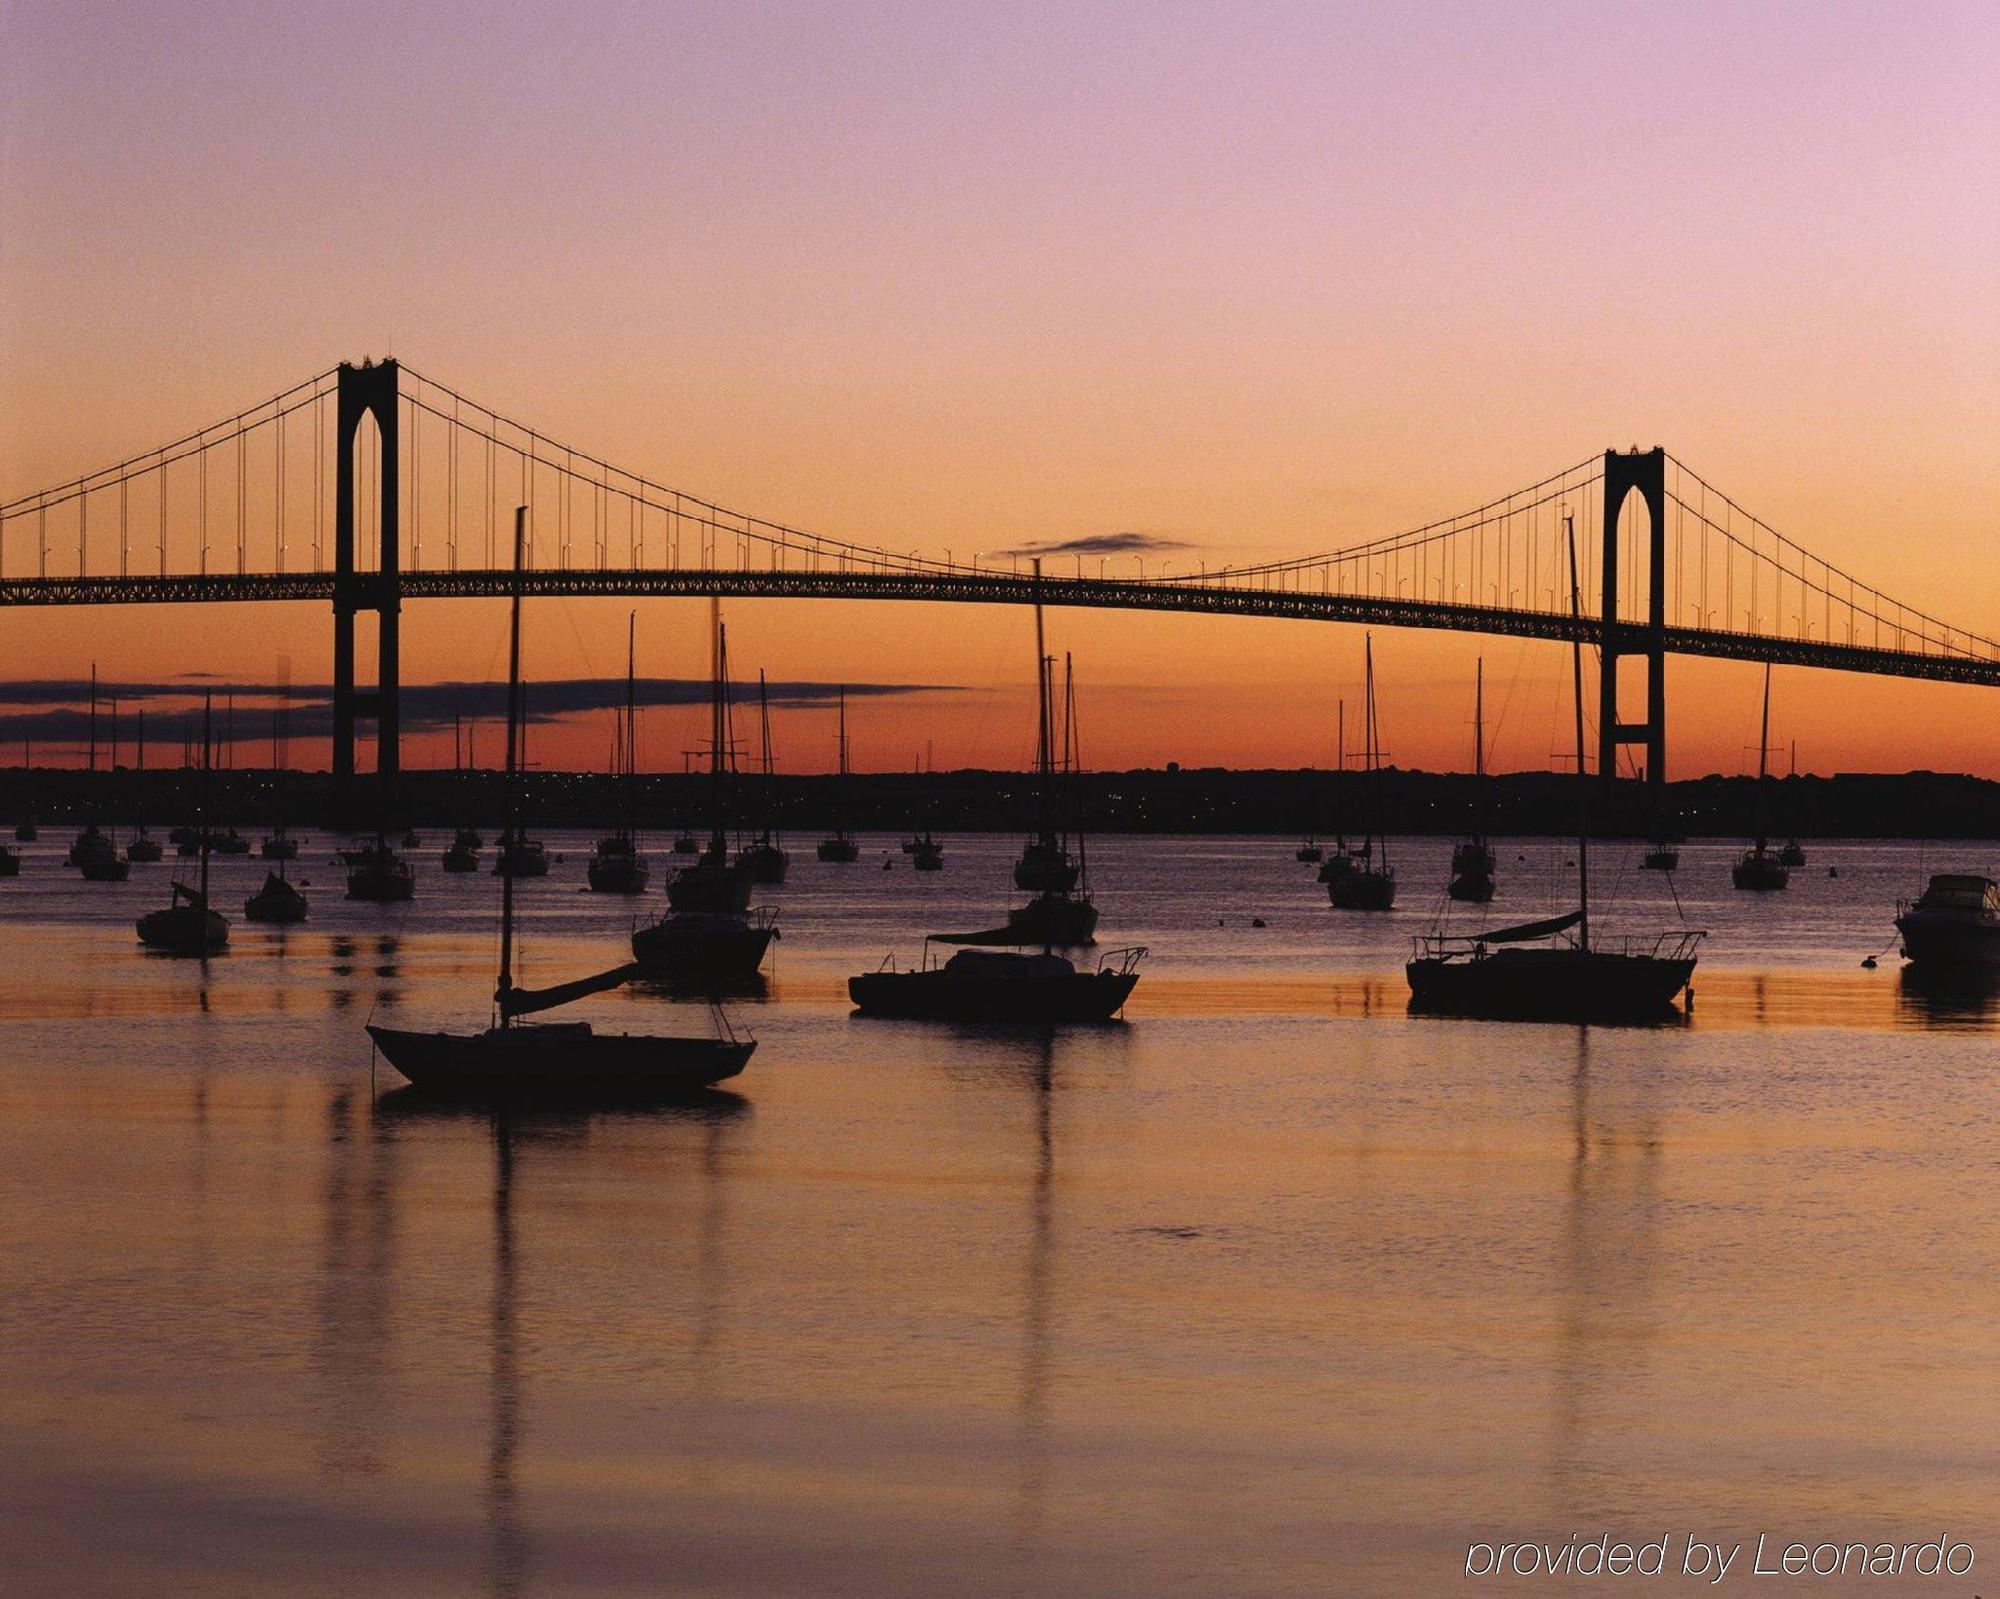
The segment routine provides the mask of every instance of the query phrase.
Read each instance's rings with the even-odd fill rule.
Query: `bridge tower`
[[[376,724],[377,808],[393,804],[400,768],[399,645],[400,573],[398,365],[391,361],[340,365],[337,372],[333,731],[331,808],[335,822],[346,823],[354,817],[355,733],[357,717],[373,717]],[[355,569],[356,522],[355,438],[364,418],[372,416],[380,439],[378,493],[380,557],[374,572]],[[378,615],[378,668],[374,690],[357,690],[355,683],[355,616],[365,610]]]
[[[1658,447],[1646,453],[1607,451],[1604,458],[1602,532],[1599,741],[1599,775],[1607,790],[1616,782],[1619,745],[1645,744],[1645,776],[1649,791],[1657,796],[1665,784],[1665,586],[1665,451]],[[1618,617],[1619,527],[1626,496],[1635,489],[1644,501],[1650,518],[1648,607],[1646,621],[1623,621]],[[1647,659],[1645,719],[1639,722],[1621,722],[1618,712],[1618,662],[1622,656],[1643,654]]]

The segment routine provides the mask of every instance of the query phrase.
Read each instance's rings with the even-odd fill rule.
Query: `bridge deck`
[[[962,571],[772,571],[668,569],[531,570],[523,579],[529,596],[799,598],[1029,605],[1039,597],[1048,606],[1261,616],[1551,639],[1599,641],[1597,620],[1536,610],[1228,586],[1220,581],[1143,581],[1046,576],[1039,582],[1010,574]],[[2000,686],[2000,659],[1711,629],[1670,626],[1664,632],[1668,653]],[[15,579],[0,580],[0,606],[305,601],[334,602],[335,578],[329,573]],[[401,596],[407,600],[505,597],[512,577],[506,570],[418,570],[400,574]],[[1621,626],[1628,649],[1643,637],[1643,629]],[[373,589],[373,574],[356,578],[357,592]]]

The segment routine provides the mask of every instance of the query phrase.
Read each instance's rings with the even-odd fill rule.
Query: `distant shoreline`
[[[1389,769],[1379,773],[1168,768],[1086,773],[1062,782],[1064,814],[1092,833],[1299,835],[1373,830],[1404,834],[1562,835],[1576,829],[1575,779],[1555,772],[1488,776]],[[969,770],[931,774],[863,773],[842,781],[829,775],[736,778],[727,825],[768,822],[796,834],[843,824],[860,831],[1014,832],[1029,826],[1037,811],[1036,787],[1028,773]],[[1771,778],[1761,794],[1766,830],[1775,837],[2000,838],[2000,782],[1966,775],[1918,772]],[[171,825],[191,816],[199,774],[176,767],[139,773],[15,768],[0,771],[0,823],[33,813],[42,823],[89,816],[119,824]],[[361,778],[350,816],[330,818],[328,774],[241,768],[212,774],[210,813],[219,821],[239,826],[269,826],[282,812],[298,824],[373,825],[379,812],[370,777]],[[397,825],[497,824],[503,805],[500,773],[427,770],[404,772],[392,817]],[[1666,785],[1665,808],[1669,830],[1694,837],[1743,837],[1755,831],[1760,798],[1755,778],[1715,775]],[[537,826],[610,826],[626,806],[624,785],[606,774],[533,771],[524,777],[523,812]],[[676,773],[640,775],[636,819],[649,833],[708,825],[715,813],[709,779]],[[1607,836],[1645,836],[1657,827],[1652,795],[1636,780],[1621,780],[1611,793],[1592,785],[1592,831]]]

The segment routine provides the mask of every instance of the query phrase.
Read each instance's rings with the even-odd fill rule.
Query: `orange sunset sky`
[[[13,0],[0,23],[0,498],[13,498],[161,444],[340,361],[392,354],[557,438],[721,503],[861,543],[942,555],[1130,531],[1215,564],[1326,550],[1464,509],[1612,446],[1659,444],[1807,549],[1964,628],[2000,635],[2000,11],[1988,4],[894,5],[341,6],[306,12],[196,0],[169,9]],[[1329,765],[1336,699],[1359,697],[1360,630],[1289,622],[1058,611],[1050,644],[1075,653],[1088,764]],[[858,767],[1015,765],[1031,754],[1032,623],[1022,610],[737,600],[727,610],[735,666],[781,679],[944,687],[857,702],[850,717]],[[321,606],[9,611],[0,638],[0,682],[214,673],[267,683],[282,652],[298,682],[327,681],[332,630]],[[1493,765],[1542,768],[1567,741],[1560,645],[1404,631],[1375,636],[1384,742],[1399,765],[1469,766],[1472,668],[1484,655]],[[1810,770],[1934,768],[2000,775],[1992,691],[1795,670],[1777,673],[1772,736]],[[1759,669],[1679,659],[1670,665],[1670,775],[1754,767]],[[490,678],[504,670],[502,609],[488,602],[414,602],[405,614],[405,683]],[[541,679],[622,671],[625,601],[531,605],[527,665]],[[705,669],[702,605],[664,600],[640,608],[639,672],[689,678]],[[834,756],[830,709],[777,713],[780,766],[823,770]],[[607,725],[595,714],[537,736],[542,763],[604,761]],[[645,718],[648,765],[677,766],[698,714],[658,707]],[[450,761],[450,731],[410,739],[407,765]],[[15,522],[0,560],[8,577],[34,571]]]

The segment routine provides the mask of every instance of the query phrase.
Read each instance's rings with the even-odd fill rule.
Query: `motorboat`
[[[22,859],[18,851],[0,844],[0,877],[18,877],[21,868]]]
[[[634,895],[644,893],[650,878],[650,867],[638,850],[633,836],[627,832],[599,839],[587,869],[588,887],[595,892]]]
[[[161,862],[163,855],[162,844],[142,826],[128,842],[125,850],[127,861],[137,864],[149,864]]]
[[[747,912],[671,911],[654,923],[635,929],[630,939],[633,955],[646,974],[677,984],[728,990],[754,983],[771,942],[779,936],[774,913],[768,906]]]
[[[297,858],[299,842],[280,826],[263,840],[260,847],[260,854],[263,859],[277,861],[289,861]]]
[[[1788,840],[1777,852],[1776,858],[1779,864],[1788,868],[1802,867],[1807,864],[1805,852],[1799,840],[1795,837]]]
[[[1048,1024],[1108,1021],[1121,1011],[1138,980],[1137,967],[1147,950],[1135,946],[1107,953],[1094,970],[1080,970],[1068,959],[1050,952],[1024,954],[982,949],[960,949],[939,966],[927,960],[916,970],[896,970],[890,962],[879,970],[849,978],[849,994],[863,1015],[985,1024]]]
[[[444,851],[441,860],[441,869],[448,873],[459,874],[476,873],[479,868],[479,851],[464,844],[461,838],[456,840]]]
[[[1895,925],[1901,937],[1903,957],[1914,965],[1944,968],[1968,968],[2000,965],[2000,884],[1983,875],[1948,873],[1931,875],[1924,893],[1914,901],[1899,901]]]
[[[1322,861],[1324,853],[1322,845],[1314,838],[1306,837],[1295,851],[1295,860],[1301,863],[1318,863]]]

